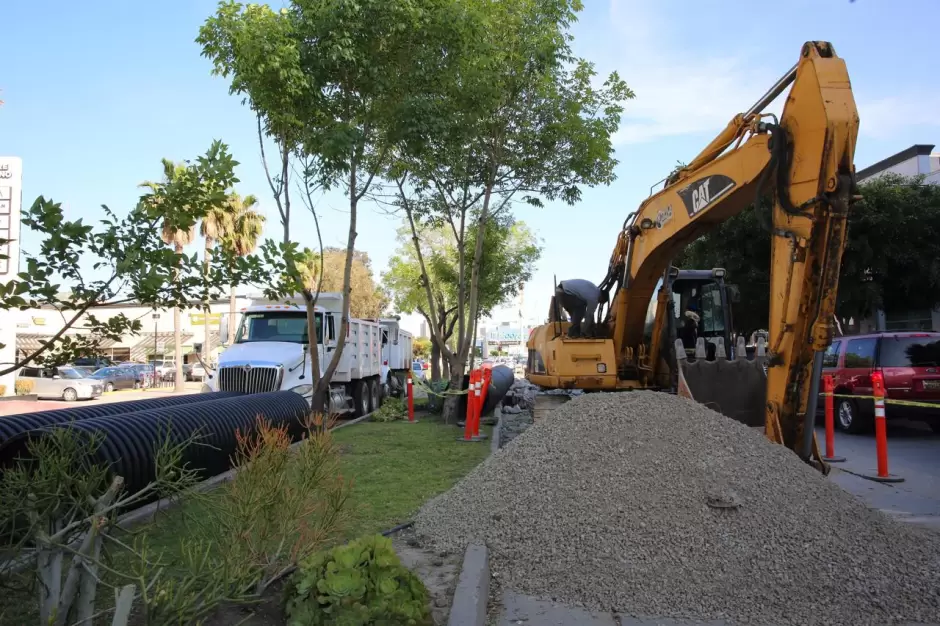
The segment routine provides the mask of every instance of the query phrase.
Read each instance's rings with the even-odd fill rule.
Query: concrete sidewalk
[[[653,626],[722,626],[728,623],[720,621],[708,621],[643,618],[635,618],[603,612],[594,612],[553,602],[540,600],[512,592],[504,592],[502,596],[502,608],[497,622],[497,626]]]
[[[837,432],[835,436],[835,453],[847,459],[842,463],[833,463],[830,479],[847,491],[858,497],[871,507],[882,511],[901,521],[916,523],[940,531],[940,437],[919,424],[904,422],[889,422],[888,437],[888,453],[889,473],[905,478],[902,483],[881,483],[867,480],[856,474],[876,474],[877,467],[874,435],[851,435]],[[825,438],[824,431],[820,428],[816,434],[823,449]]]

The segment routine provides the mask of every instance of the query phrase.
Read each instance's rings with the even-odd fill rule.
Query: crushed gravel
[[[417,516],[416,530],[428,542],[443,549],[460,550],[471,540],[484,540],[491,550],[493,574],[502,587],[562,602],[639,617],[716,619],[738,624],[885,624],[905,622],[940,623],[940,537],[923,529],[899,523],[869,508],[802,462],[790,451],[767,441],[762,434],[695,403],[663,393],[635,392],[615,394],[587,394],[559,407],[481,464],[453,489],[427,503]]]

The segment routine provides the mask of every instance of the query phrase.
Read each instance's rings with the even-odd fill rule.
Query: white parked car
[[[32,392],[40,398],[47,398],[60,399],[71,402],[81,399],[92,399],[100,397],[103,391],[103,381],[89,378],[76,369],[69,367],[48,368],[24,367],[16,378],[33,382]]]
[[[426,377],[424,372],[423,365],[420,361],[414,361],[412,364],[412,379],[424,381]]]
[[[189,373],[189,379],[195,381],[203,381],[206,379],[207,373],[205,368],[200,362],[196,362],[191,365]]]
[[[171,378],[175,374],[176,368],[175,360],[167,359],[159,360],[148,362],[148,364],[155,370],[156,378],[159,380],[163,379],[163,380]]]

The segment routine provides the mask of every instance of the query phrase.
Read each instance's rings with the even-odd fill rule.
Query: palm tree
[[[249,194],[243,198],[234,192],[229,199],[228,204],[230,220],[229,229],[224,235],[236,255],[244,257],[253,253],[256,249],[262,233],[266,217],[254,210],[258,203],[257,197]],[[236,292],[233,284],[230,289],[230,318],[228,342],[233,344],[235,332]]]
[[[180,229],[164,222],[161,238],[168,245],[172,245],[177,254],[182,254],[184,247],[192,243],[195,238],[195,226],[188,229]],[[175,378],[175,391],[180,392],[185,390],[183,375],[181,327],[181,317],[179,308],[174,306],[174,336],[175,348],[174,352],[176,369]],[[161,186],[173,182],[184,171],[186,166],[164,158],[162,162],[164,175],[161,183],[146,181],[138,186],[155,191]]]

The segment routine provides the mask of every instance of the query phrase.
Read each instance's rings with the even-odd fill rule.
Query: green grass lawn
[[[380,532],[410,520],[423,503],[434,496],[447,490],[489,454],[489,440],[477,443],[461,443],[456,439],[463,434],[461,429],[444,425],[436,418],[423,416],[419,422],[412,424],[400,421],[385,423],[367,422],[341,429],[334,433],[334,438],[341,451],[341,471],[353,484],[347,507],[348,521],[342,533],[343,538],[348,539],[365,534]],[[153,524],[143,528],[149,539],[151,548],[164,551],[170,561],[179,550],[180,540],[188,530],[185,521],[187,515],[198,515],[202,503],[197,498],[161,515]],[[33,595],[0,591],[0,625],[21,626],[36,623]],[[111,596],[111,590],[104,588],[99,591],[101,609]],[[114,564],[115,569],[121,569],[122,558],[117,555]],[[202,497],[214,497],[211,493]]]

